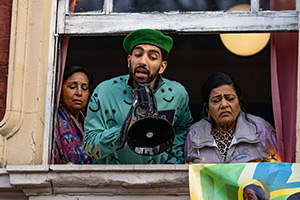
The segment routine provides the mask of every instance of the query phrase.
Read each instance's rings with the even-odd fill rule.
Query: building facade
[[[194,35],[227,33],[236,32],[268,32],[281,34],[285,33],[297,39],[296,45],[298,50],[298,2],[292,1],[285,1],[287,8],[291,3],[293,8],[280,9],[282,5],[270,5],[278,9],[263,11],[258,0],[251,0],[251,11],[231,13],[223,11],[175,12],[171,9],[166,12],[146,12],[139,10],[133,12],[121,9],[112,0],[98,1],[103,3],[97,12],[91,10],[85,11],[72,6],[78,6],[85,7],[74,0],[51,0],[47,1],[33,0],[7,0],[4,4],[6,12],[0,12],[0,25],[6,28],[0,30],[0,118],[2,109],[3,117],[0,123],[0,199],[100,199],[112,200],[117,199],[189,199],[188,165],[127,165],[123,166],[97,165],[84,166],[70,165],[51,165],[52,140],[56,98],[57,74],[62,66],[72,62],[62,55],[67,45],[62,38],[69,38],[69,54],[74,53],[75,58],[77,49],[71,44],[73,38],[79,37],[96,41],[98,37],[112,42],[119,38],[123,38],[125,34],[135,29],[147,27],[161,30],[179,37],[187,35],[195,42]],[[295,121],[292,122],[290,134],[299,135],[299,111],[295,111]],[[294,104],[299,108],[299,99],[295,99]],[[294,158],[298,161],[300,157],[294,151]],[[296,89],[300,82],[296,76]],[[298,151],[300,145],[294,145]],[[201,52],[210,51],[210,49],[205,49]],[[193,99],[198,100],[197,94]],[[173,71],[179,70],[175,66]],[[8,37],[10,42],[7,47]],[[276,119],[274,124],[278,126]],[[207,74],[212,71],[207,70]],[[300,93],[296,91],[298,97]]]

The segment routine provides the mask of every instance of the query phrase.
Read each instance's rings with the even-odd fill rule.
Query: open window
[[[49,158],[51,154],[51,139],[53,132],[56,87],[58,75],[62,65],[79,64],[89,67],[93,72],[96,80],[93,87],[98,83],[113,76],[126,73],[126,55],[122,48],[122,40],[127,33],[139,28],[151,28],[160,30],[174,38],[175,44],[169,58],[169,67],[163,76],[180,81],[190,93],[191,107],[195,121],[200,117],[201,103],[199,92],[201,84],[208,75],[218,70],[230,73],[240,84],[243,90],[243,96],[248,106],[248,111],[263,117],[272,123],[272,118],[279,138],[279,146],[287,157],[286,161],[292,161],[295,156],[296,131],[297,117],[297,95],[299,96],[297,73],[298,45],[298,31],[299,13],[294,0],[251,1],[217,0],[204,1],[180,0],[175,1],[169,0],[140,0],[136,1],[122,0],[75,0],[25,1],[13,0],[12,18],[6,112],[0,124],[1,168],[0,172],[1,194],[3,198],[33,199],[74,198],[85,195],[96,200],[100,195],[107,199],[189,199],[188,165],[124,165],[120,166],[102,165],[83,166],[75,165],[52,165]],[[258,53],[249,57],[243,57],[232,54],[221,44],[219,33],[241,33],[243,32],[251,33],[258,32],[269,32],[273,35],[266,47]],[[242,3],[251,3],[251,11],[227,11],[230,7]],[[67,51],[66,61],[60,60]],[[68,44],[59,41],[66,42],[65,38],[69,38]],[[68,51],[62,50],[68,47]]]
[[[58,6],[58,19],[57,30],[61,39],[66,38],[68,42],[61,43],[58,54],[64,62],[59,62],[57,67],[60,71],[64,66],[75,65],[81,65],[86,67],[93,73],[94,79],[91,91],[101,82],[115,76],[127,73],[126,55],[122,46],[122,40],[127,33],[140,28],[151,28],[159,30],[171,36],[174,40],[174,46],[168,58],[168,67],[163,76],[169,79],[175,80],[183,84],[189,93],[191,110],[194,121],[198,121],[201,116],[202,105],[200,91],[202,85],[208,76],[215,72],[220,71],[228,73],[238,82],[242,89],[247,112],[260,116],[275,126],[272,100],[271,41],[257,54],[250,56],[239,56],[232,53],[223,45],[219,33],[261,33],[266,32],[270,33],[293,32],[298,31],[298,13],[295,8],[274,10],[276,2],[265,0],[196,1],[192,0],[176,1],[156,0],[158,1],[130,0],[60,0]],[[251,9],[247,11],[227,11],[237,4],[249,4]]]

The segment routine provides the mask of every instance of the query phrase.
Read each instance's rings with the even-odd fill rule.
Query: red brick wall
[[[1,0],[0,9],[0,120],[2,120],[4,115],[6,106],[7,82],[8,68],[9,48],[10,32],[11,22],[12,4],[12,0]]]

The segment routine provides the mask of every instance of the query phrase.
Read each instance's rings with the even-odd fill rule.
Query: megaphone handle
[[[126,140],[128,127],[130,123],[132,117],[133,107],[134,109],[133,105],[130,109],[130,110],[123,124],[121,129],[119,138],[118,143],[117,151],[123,148],[124,148]]]

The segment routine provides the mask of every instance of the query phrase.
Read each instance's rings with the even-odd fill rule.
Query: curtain
[[[69,36],[62,36],[61,39],[60,49],[59,58],[58,74],[57,89],[57,109],[59,105],[60,97],[61,93],[63,76],[66,62],[67,55],[68,49],[69,40]]]
[[[58,67],[58,82],[56,94],[57,94],[57,100],[56,98],[57,105],[56,103],[57,107],[55,108],[58,108],[60,99],[62,84],[63,77],[66,61],[68,49],[69,41],[69,36],[65,35],[61,37],[60,44],[59,62]],[[70,0],[69,3],[69,12],[74,12],[75,7],[76,3],[77,0]]]
[[[295,162],[296,144],[296,123],[297,101],[297,88],[298,44],[298,33],[289,33],[284,32],[280,33],[271,33],[271,76],[272,98],[274,117],[278,146],[278,150],[282,161],[287,162]],[[295,10],[295,0],[275,0],[271,2],[271,10]]]

